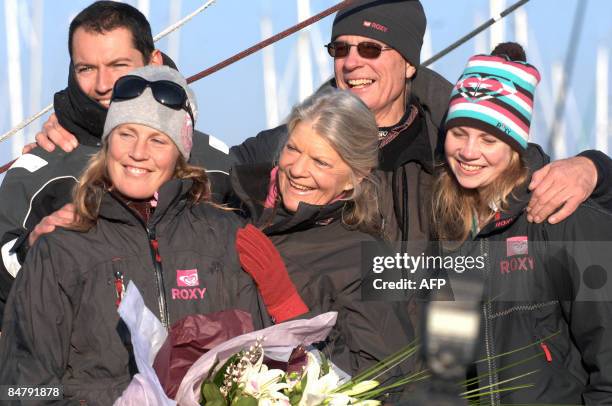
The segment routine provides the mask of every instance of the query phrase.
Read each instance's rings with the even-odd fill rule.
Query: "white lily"
[[[331,392],[338,387],[340,379],[338,375],[332,370],[323,376],[320,376],[321,371],[321,367],[316,357],[309,352],[307,355],[308,359],[306,369],[306,384],[300,402],[298,406],[309,406],[318,405],[330,397]],[[342,405],[342,403],[338,403],[337,405]]]
[[[260,367],[259,371],[252,370],[243,378],[244,392],[258,399],[289,400],[281,391],[289,387],[288,383],[279,382],[285,375],[284,371],[277,369],[270,369],[269,371],[265,364]]]
[[[329,406],[340,406],[351,405],[352,403],[355,399],[347,395],[340,393],[336,394],[332,394],[327,397],[326,400],[325,404]]]

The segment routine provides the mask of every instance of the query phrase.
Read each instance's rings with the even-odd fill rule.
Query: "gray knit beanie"
[[[129,123],[145,125],[161,132],[170,137],[174,142],[183,156],[188,160],[191,152],[194,125],[188,112],[183,109],[177,110],[163,105],[154,98],[151,88],[147,87],[139,97],[127,100],[115,100],[111,102],[106,118],[102,139],[104,141],[115,127]],[[166,66],[159,66],[149,65],[130,72],[129,75],[139,76],[151,82],[165,80],[173,82],[181,86],[187,94],[189,107],[190,107],[195,121],[197,117],[197,104],[194,92],[189,88],[185,79],[179,72]]]
[[[343,35],[358,35],[378,40],[398,51],[412,66],[417,67],[420,63],[420,54],[426,26],[426,17],[421,3],[417,0],[359,0],[354,2],[348,7],[338,12],[334,20],[332,30],[332,41]]]

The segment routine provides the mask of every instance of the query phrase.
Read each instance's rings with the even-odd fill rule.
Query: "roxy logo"
[[[177,287],[190,287],[199,286],[199,279],[197,269],[192,269],[188,270],[176,270],[177,276]]]
[[[207,288],[172,288],[171,290],[172,300],[190,300],[195,299],[193,300],[203,299]]]
[[[197,269],[191,269],[187,270],[176,270],[176,280],[178,288],[171,288],[171,294],[173,300],[194,300],[203,299],[206,289],[198,287],[200,283]]]
[[[512,272],[519,271],[533,271],[535,268],[535,262],[533,258],[529,256],[522,257],[514,257],[506,259],[500,261],[500,270],[502,274],[508,274]]]
[[[507,253],[507,257],[522,255],[528,255],[528,236],[517,236],[515,237],[511,237],[506,239]]]
[[[363,22],[363,26],[369,28],[370,28],[383,32],[387,32],[388,30],[388,28],[386,26],[373,22],[365,20]]]
[[[512,131],[510,128],[503,123],[502,122],[498,122],[496,126],[498,128],[503,131],[508,135],[511,135]]]

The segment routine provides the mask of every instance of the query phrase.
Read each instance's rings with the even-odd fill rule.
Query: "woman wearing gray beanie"
[[[126,285],[131,280],[139,288],[146,305],[166,327],[190,314],[209,313],[227,309],[240,309],[250,313],[255,328],[261,328],[265,322],[256,288],[248,273],[242,272],[235,248],[235,234],[241,224],[236,216],[209,203],[209,186],[204,169],[187,164],[197,110],[195,97],[182,76],[171,68],[146,66],[117,81],[106,120],[101,151],[92,157],[75,191],[76,220],[69,229],[59,229],[40,238],[33,247],[13,287],[6,309],[0,344],[0,383],[14,385],[63,385],[65,399],[83,400],[90,404],[112,404],[127,386],[135,372],[129,335],[117,312]]]

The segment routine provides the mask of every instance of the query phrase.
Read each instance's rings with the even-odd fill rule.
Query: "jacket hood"
[[[346,201],[338,201],[325,205],[313,205],[302,202],[298,205],[298,210],[294,213],[288,212],[280,203],[273,208],[264,208],[270,181],[270,174],[274,166],[268,162],[263,164],[241,165],[233,167],[230,174],[231,184],[234,192],[241,202],[246,215],[252,219],[254,224],[261,226],[266,225],[264,232],[269,235],[289,233],[327,225],[340,219]]]
[[[528,188],[533,173],[547,163],[546,156],[538,145],[530,144],[532,146],[526,150],[523,158],[528,169],[528,176],[524,183],[515,187],[508,198],[508,205],[509,209],[503,212],[497,212],[493,220],[482,229],[479,233],[480,236],[485,236],[489,234],[498,232],[508,227],[519,217],[520,217],[527,206],[531,197],[531,192]]]

